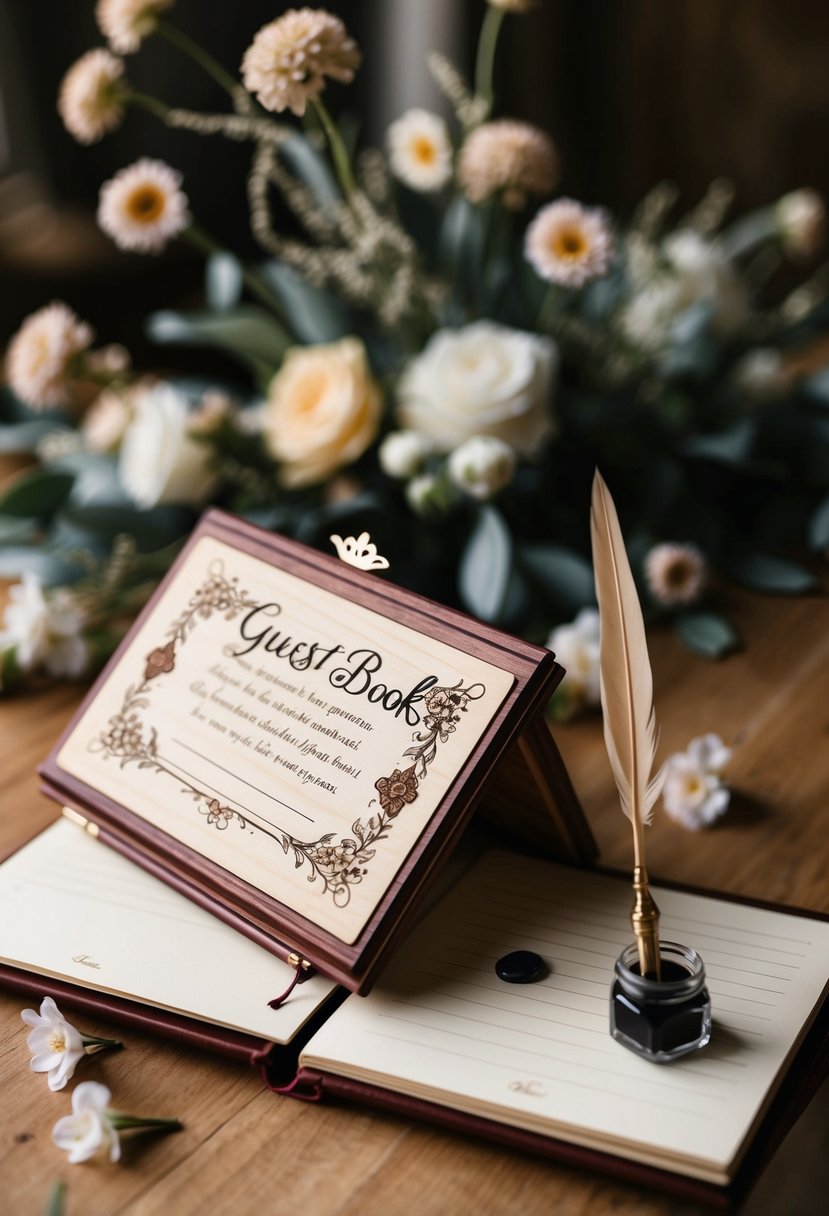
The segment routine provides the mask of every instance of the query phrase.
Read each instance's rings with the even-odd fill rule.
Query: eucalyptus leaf
[[[61,515],[61,520],[75,528],[94,537],[111,540],[120,535],[130,535],[141,552],[151,552],[169,546],[188,534],[194,523],[194,513],[185,507],[166,506],[145,510],[127,506],[86,505],[67,509]]]
[[[24,517],[0,516],[0,546],[12,544],[17,545],[25,544],[34,539],[38,532],[38,525],[34,520]]]
[[[185,314],[172,311],[164,311],[153,314],[147,322],[147,334],[153,340],[160,343],[180,343],[215,347],[226,350],[243,361],[261,381],[269,379],[279,367],[285,351],[292,343],[292,338],[280,323],[264,309],[253,305],[245,305],[219,313],[201,313]]]
[[[755,437],[755,424],[751,419],[744,419],[726,430],[718,433],[695,436],[686,442],[683,449],[686,454],[696,457],[715,460],[723,463],[737,465],[745,464],[751,460]]]
[[[829,367],[825,367],[815,374],[804,379],[800,385],[802,392],[812,400],[823,406],[829,407]]]
[[[331,342],[354,332],[354,325],[348,311],[339,300],[325,290],[311,286],[291,267],[275,261],[270,261],[260,266],[261,274],[275,294],[298,339],[309,344]]]
[[[51,516],[66,501],[72,489],[75,479],[73,473],[38,468],[16,477],[0,497],[0,514],[36,518]]]
[[[477,521],[461,557],[458,575],[459,594],[466,607],[483,621],[496,621],[501,615],[507,596],[513,561],[512,542],[508,527],[500,513],[494,507],[486,506],[480,510]]]
[[[741,639],[732,623],[725,617],[718,614],[705,612],[696,612],[680,615],[675,622],[675,632],[682,642],[691,650],[706,657],[718,659],[726,656],[741,647]]]
[[[812,547],[817,550],[824,550],[829,549],[829,498],[826,498],[814,512],[809,522],[809,540]]]
[[[224,251],[210,255],[205,270],[205,292],[207,304],[211,309],[225,311],[239,304],[243,287],[243,275],[242,268],[237,258],[231,253]]]
[[[555,603],[574,613],[583,607],[596,604],[593,572],[590,563],[581,555],[565,547],[549,544],[527,544],[518,549],[521,563],[531,576],[537,580]]]
[[[0,578],[17,579],[27,572],[34,574],[46,588],[76,581],[84,572],[81,566],[68,560],[66,556],[43,547],[10,547],[0,549]]]
[[[815,590],[819,585],[816,579],[808,570],[794,562],[768,554],[757,552],[748,552],[733,558],[728,566],[727,573],[737,582],[752,590],[772,593],[793,594],[801,594]]]
[[[34,452],[42,439],[54,431],[67,429],[62,422],[47,418],[41,418],[0,425],[0,454],[8,455],[15,454],[28,454]]]
[[[445,213],[439,240],[439,255],[458,294],[465,299],[472,295],[478,283],[484,260],[484,230],[482,214],[463,195],[458,195],[450,204]]]
[[[329,208],[331,204],[341,201],[341,195],[331,170],[325,158],[310,143],[304,136],[298,134],[289,138],[280,145],[280,154],[294,173],[312,192],[323,209]]]

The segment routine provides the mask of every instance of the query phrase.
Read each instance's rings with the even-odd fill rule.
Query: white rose
[[[336,343],[288,350],[281,368],[269,386],[269,400],[263,428],[264,437],[271,454],[281,462],[280,476],[285,486],[292,488],[316,484],[325,480],[338,469],[354,462],[365,452],[377,434],[382,407],[381,394],[371,375],[365,348],[357,338],[346,338]]]
[[[425,458],[431,451],[431,444],[421,435],[414,431],[399,431],[388,434],[378,449],[378,457],[381,469],[390,477],[403,480],[413,477],[420,471]]]
[[[124,436],[120,452],[119,475],[123,487],[138,505],[145,509],[172,503],[202,504],[209,496],[218,479],[210,467],[212,454],[208,446],[197,442],[190,436],[190,412],[187,397],[170,384],[162,383],[140,394],[134,402],[134,416]]]
[[[581,610],[572,623],[556,627],[551,633],[546,644],[554,653],[557,660],[566,671],[560,686],[578,702],[593,706],[600,704],[600,619],[597,609],[588,607]]]
[[[457,330],[442,329],[432,336],[421,354],[412,359],[400,380],[398,416],[402,424],[429,438],[439,452],[449,452],[475,435],[489,435],[503,440],[524,456],[532,457],[553,431],[550,404],[551,391],[558,364],[558,349],[551,339],[514,330],[488,321],[479,321]]]
[[[800,189],[783,196],[778,202],[775,208],[775,214],[784,248],[794,258],[808,259],[816,254],[824,242],[826,219],[824,203],[820,195],[812,189]]]
[[[501,440],[492,436],[474,436],[450,454],[447,464],[448,473],[454,484],[471,496],[482,501],[490,499],[511,482],[514,473],[516,460],[514,450]]]

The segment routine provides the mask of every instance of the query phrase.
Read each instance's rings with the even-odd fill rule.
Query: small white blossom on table
[[[717,734],[709,733],[692,740],[685,752],[672,754],[666,762],[663,795],[665,812],[674,820],[690,830],[697,830],[711,824],[726,812],[730,799],[730,792],[722,782],[722,773],[732,754]]]
[[[83,1035],[79,1030],[66,1020],[51,997],[44,997],[39,1013],[32,1009],[24,1009],[21,1014],[22,1020],[32,1028],[27,1038],[27,1044],[32,1054],[31,1071],[48,1073],[49,1090],[58,1091],[64,1087],[73,1074],[78,1063],[84,1055],[108,1049],[118,1049],[122,1045],[114,1040]]]
[[[53,1143],[68,1153],[68,1162],[74,1164],[96,1159],[108,1158],[113,1163],[120,1160],[121,1150],[119,1131],[129,1129],[139,1131],[169,1132],[181,1130],[182,1125],[177,1119],[158,1119],[129,1116],[110,1109],[111,1090],[98,1082],[83,1082],[76,1087],[72,1095],[72,1114],[59,1119],[52,1130]]]
[[[118,1133],[110,1117],[108,1106],[112,1093],[105,1085],[95,1082],[83,1082],[76,1087],[72,1095],[72,1115],[65,1116],[58,1120],[53,1129],[53,1140],[56,1145],[67,1152],[69,1163],[74,1164],[105,1156],[113,1163],[120,1159],[121,1149]]]
[[[27,1038],[28,1047],[32,1053],[31,1071],[48,1073],[48,1084],[51,1091],[58,1091],[64,1087],[73,1074],[76,1066],[85,1053],[83,1039],[79,1031],[65,1020],[52,998],[47,997],[42,1001],[39,1014],[33,1009],[24,1009],[21,1014],[22,1020],[32,1028]]]

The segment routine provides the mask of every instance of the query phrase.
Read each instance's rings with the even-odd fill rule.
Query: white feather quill
[[[653,776],[657,737],[653,699],[653,682],[641,609],[613,500],[598,469],[594,478],[591,509],[591,529],[595,583],[601,623],[600,658],[600,687],[604,724],[604,738],[624,814],[632,821],[634,840],[634,889],[637,895],[631,919],[639,947],[641,974],[655,971],[659,975],[658,910],[648,890],[644,851],[644,826],[649,823],[664,778],[661,771]]]

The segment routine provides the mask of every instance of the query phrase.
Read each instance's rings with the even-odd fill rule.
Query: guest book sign
[[[390,933],[440,849],[452,841],[477,788],[556,682],[560,671],[549,653],[495,633],[328,558],[214,513],[209,515],[96,687],[43,770],[47,788],[89,816],[112,843],[208,906],[211,898],[283,947],[332,970],[354,972]]]

